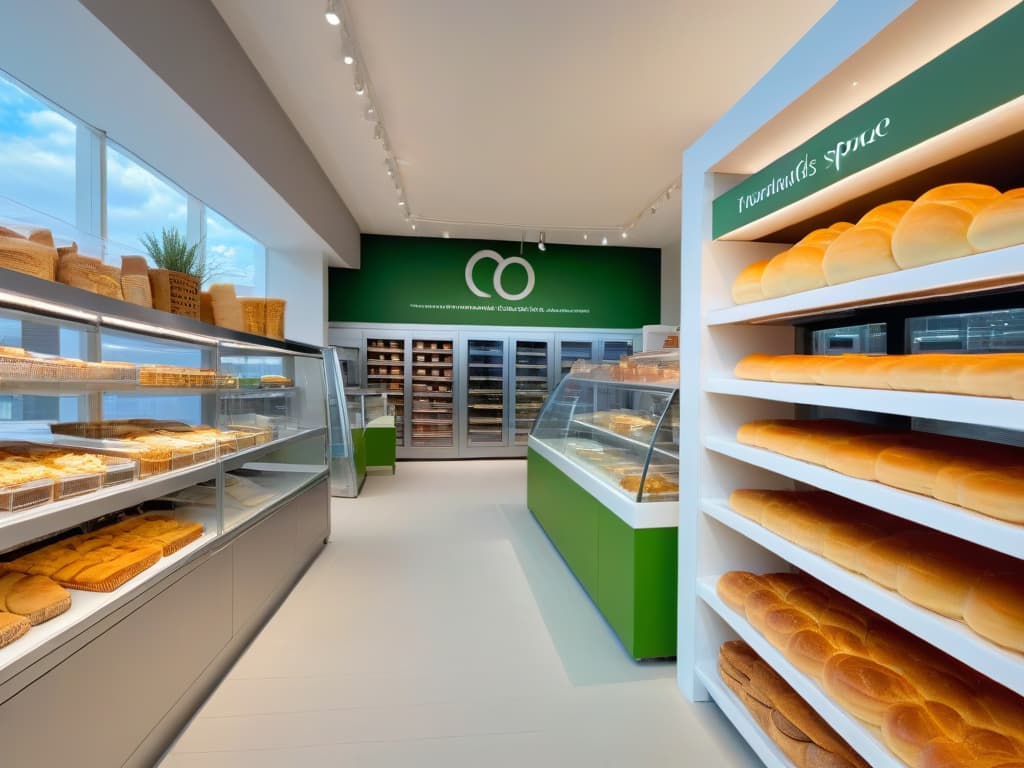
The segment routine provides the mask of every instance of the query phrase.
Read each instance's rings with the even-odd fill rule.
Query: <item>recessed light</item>
[[[350,54],[343,55],[343,60],[346,65],[352,65],[355,61],[354,57]]]
[[[537,246],[539,250],[543,252],[546,251],[545,232],[540,232]]]
[[[584,241],[588,241],[589,239],[589,235],[588,233],[584,233],[583,235],[583,239]]]
[[[442,232],[442,237],[446,239],[450,238],[450,232],[446,230]]]
[[[325,18],[328,23],[333,26],[337,26],[341,24],[341,18],[338,12],[337,4],[336,0],[328,0],[327,7],[325,13]]]
[[[859,85],[859,81],[854,80],[851,84],[854,88],[855,87]]]
[[[621,238],[625,240],[626,239],[628,238],[628,234],[626,231],[622,231],[621,234]]]
[[[607,236],[603,236],[602,239],[601,244],[606,246],[608,244],[608,240]]]

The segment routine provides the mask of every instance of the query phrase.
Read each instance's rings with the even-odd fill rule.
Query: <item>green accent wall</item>
[[[528,507],[632,657],[637,659],[675,656],[677,627],[678,528],[633,529],[539,453],[530,448],[528,452]]]
[[[713,204],[713,237],[717,238],[795,202],[849,176],[1002,105],[1024,94],[1024,4],[1017,6],[834,123],[803,144],[717,198]]]
[[[329,320],[335,322],[474,325],[630,329],[660,322],[660,249],[602,246],[575,246],[551,244],[541,253],[534,242],[524,244],[522,258],[533,272],[534,284],[529,294],[517,299],[528,287],[529,273],[520,259],[520,242],[362,235],[361,269],[331,269],[329,273]],[[466,276],[468,261],[480,251],[494,251],[498,258],[481,257],[469,272],[473,286],[490,297],[475,295]]]

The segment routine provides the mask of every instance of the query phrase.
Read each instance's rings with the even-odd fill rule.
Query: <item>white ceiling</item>
[[[832,4],[832,0],[786,0],[758,3],[747,0],[430,0],[348,0],[347,11],[372,82],[373,94],[397,154],[413,214],[430,219],[501,224],[513,227],[420,224],[415,234],[519,239],[521,226],[528,241],[542,228],[551,242],[582,242],[581,228],[617,228],[630,220],[680,175],[681,153],[761,77]],[[366,102],[354,93],[351,68],[341,61],[339,34],[324,21],[325,0],[212,0],[329,176],[365,233],[410,235],[370,124],[362,116]],[[679,238],[678,196],[631,232],[629,245],[665,246]]]

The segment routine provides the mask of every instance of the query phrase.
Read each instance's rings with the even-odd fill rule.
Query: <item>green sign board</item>
[[[794,203],[830,185],[1017,98],[1024,94],[1024,5],[1018,5],[802,144],[713,201],[713,237],[717,238]]]
[[[488,325],[589,328],[634,328],[660,322],[660,253],[659,249],[548,244],[545,252],[528,242],[520,255],[520,242],[400,237],[363,235],[360,270],[331,269],[329,277],[329,317],[330,321],[374,323]]]

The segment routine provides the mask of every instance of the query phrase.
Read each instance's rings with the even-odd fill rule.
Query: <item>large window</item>
[[[188,213],[188,199],[186,194],[119,148],[108,143],[107,150],[107,225],[108,255],[114,257],[125,255],[146,255],[140,240],[144,233],[153,233],[158,239],[163,228],[175,228],[187,235]]]
[[[0,72],[0,196],[71,224],[76,223],[76,154],[77,128],[75,123],[8,79]]]
[[[237,294],[241,296],[264,296],[266,280],[266,252],[263,246],[240,229],[211,209],[207,208],[206,225],[206,253],[213,282],[226,282],[235,284]]]

